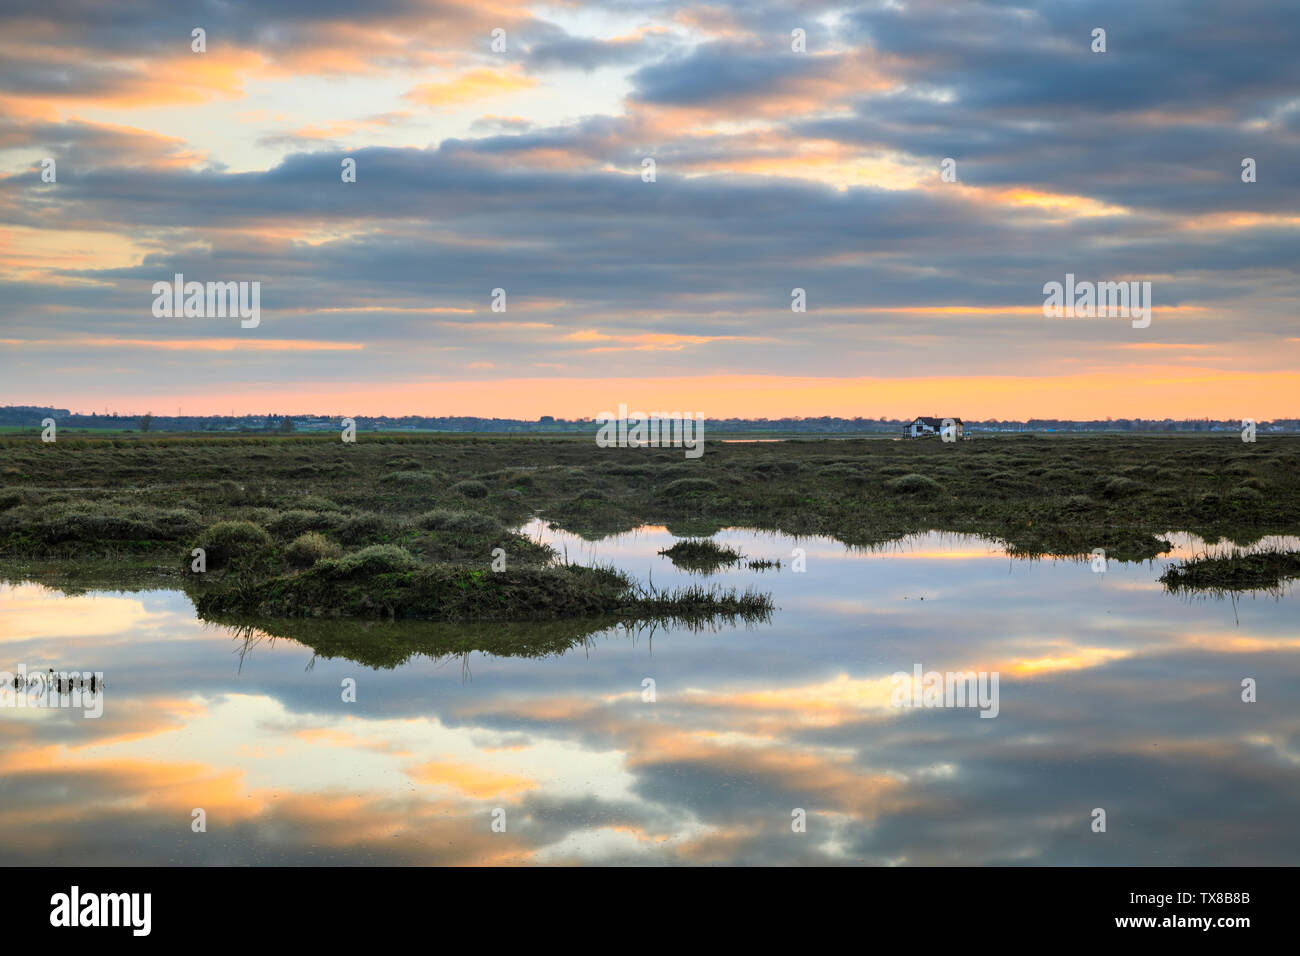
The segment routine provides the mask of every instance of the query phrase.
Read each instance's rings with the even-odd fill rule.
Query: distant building
[[[955,440],[962,440],[965,436],[962,420],[958,418],[944,419],[933,417],[918,417],[904,426],[903,435],[908,438],[918,438],[936,435],[941,435],[945,421],[951,421],[953,426]]]

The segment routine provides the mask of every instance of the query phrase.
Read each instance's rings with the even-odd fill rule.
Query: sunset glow
[[[932,0],[848,10],[808,7],[773,20],[739,6],[616,7],[404,0],[364,14],[270,4],[255,14],[150,2],[133,7],[109,33],[41,8],[5,16],[0,106],[0,402],[137,413],[164,406],[193,411],[591,417],[610,404],[700,408],[710,417],[904,417],[943,408],[972,418],[1279,417],[1300,415],[1294,328],[1296,215],[1280,149],[1294,144],[1292,93],[1282,78],[1255,86],[1221,57],[1196,97],[1155,70],[1162,58],[1089,51],[1090,20],[1071,5],[957,7]],[[222,318],[155,318],[149,287],[178,273],[200,282],[260,282],[262,321],[251,329]],[[1096,282],[1151,282],[1152,324],[1139,330],[1120,318],[1044,318],[1043,287],[1068,273]],[[1020,67],[1010,75],[984,45],[1000,37],[1017,48]],[[1260,159],[1258,178],[1243,182],[1240,157]]]

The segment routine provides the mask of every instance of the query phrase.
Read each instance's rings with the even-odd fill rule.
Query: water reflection
[[[1296,595],[1187,603],[1170,597],[1156,580],[1167,562],[1207,548],[1188,536],[1167,536],[1176,550],[1157,561],[1092,573],[1086,561],[1010,561],[996,542],[966,536],[920,535],[874,550],[849,550],[829,540],[724,529],[714,539],[754,559],[782,560],[781,570],[726,569],[709,580],[772,591],[778,610],[768,624],[703,630],[602,628],[601,623],[477,627],[341,622],[200,622],[183,593],[164,591],[65,594],[31,582],[0,584],[0,669],[103,671],[107,683],[102,719],[53,710],[0,709],[0,859],[7,863],[441,863],[1292,864],[1300,850]],[[1000,716],[982,720],[975,709],[899,709],[891,705],[891,674],[919,665],[939,671],[1000,671]],[[528,529],[578,560],[610,562],[661,588],[700,580],[657,553],[675,540],[666,529],[647,528],[594,543],[535,524]],[[1091,808],[1107,808],[1108,833],[1091,833]],[[1241,680],[1259,680],[1259,703],[1241,702]],[[792,809],[807,810],[807,833],[791,832]],[[206,810],[207,833],[191,832],[191,810]],[[790,570],[793,548],[805,549],[807,572]],[[490,829],[495,808],[505,810],[506,832]],[[356,681],[356,702],[343,702],[345,680]]]

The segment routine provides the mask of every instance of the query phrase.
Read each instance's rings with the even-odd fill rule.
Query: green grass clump
[[[345,520],[341,515],[331,512],[294,509],[280,513],[269,522],[267,528],[274,535],[281,538],[295,537],[306,531],[318,531],[337,530]]]
[[[481,481],[470,479],[455,483],[450,487],[452,491],[466,498],[473,499],[479,499],[487,497],[489,490],[486,484]]]
[[[679,478],[664,486],[660,493],[660,497],[668,499],[693,496],[712,493],[720,490],[717,483],[709,478]]]
[[[271,539],[265,530],[252,522],[239,520],[219,522],[207,528],[195,543],[195,547],[204,548],[208,569],[217,569],[225,566],[234,558],[256,552],[271,545]]]
[[[533,488],[536,482],[532,474],[511,469],[501,469],[477,475],[476,479],[485,482],[492,482],[515,488]]]
[[[868,479],[868,475],[858,466],[846,464],[833,464],[821,469],[820,476],[827,479],[845,481],[855,484],[865,483]]]
[[[385,465],[389,468],[401,471],[413,471],[421,469],[421,463],[414,458],[398,456],[385,461]]]
[[[909,473],[886,481],[885,486],[888,490],[896,494],[908,495],[920,497],[938,495],[944,490],[941,485],[930,477],[916,473]]]
[[[1103,496],[1109,499],[1127,498],[1139,494],[1149,487],[1146,483],[1126,477],[1115,477],[1106,482],[1102,490]]]
[[[107,502],[75,502],[65,506],[45,506],[31,510],[31,517],[41,540],[49,545],[69,544],[100,545],[113,542],[177,541],[193,535],[203,524],[197,513],[182,509],[161,509],[142,505],[120,506]],[[12,509],[10,514],[16,518],[20,509]]]
[[[1264,500],[1264,494],[1255,487],[1243,483],[1232,489],[1226,494],[1226,501],[1238,506],[1252,506]]]
[[[338,505],[332,501],[319,496],[309,496],[295,499],[293,503],[293,509],[322,512],[336,512],[340,510]]]
[[[680,540],[670,547],[659,551],[660,555],[667,556],[675,566],[687,570],[703,573],[709,573],[738,562],[742,557],[741,553],[731,548],[706,539],[702,540]]]
[[[723,615],[756,621],[771,613],[772,603],[766,595],[694,587],[669,592],[637,588],[626,575],[615,570],[574,565],[514,568],[502,571],[440,565],[415,569],[371,568],[363,575],[340,573],[350,556],[322,562],[300,574],[204,593],[196,601],[201,614],[255,614],[273,617],[382,617],[451,621],[493,621],[604,618],[614,620],[702,621]]]
[[[337,530],[337,537],[342,543],[350,545],[373,543],[386,543],[386,539],[393,537],[397,533],[398,527],[397,522],[385,516],[370,512],[366,512],[346,518]]]
[[[340,546],[326,538],[318,532],[308,531],[296,538],[285,550],[285,557],[294,567],[309,567],[324,559],[339,557],[342,553]]]
[[[500,523],[490,516],[472,512],[455,511],[446,509],[435,509],[424,514],[416,519],[416,524],[422,529],[473,535],[492,535],[501,533],[503,529]]]
[[[344,578],[362,575],[377,575],[414,570],[419,563],[409,551],[397,545],[383,544],[366,547],[337,559],[321,562],[317,567],[323,576]]]

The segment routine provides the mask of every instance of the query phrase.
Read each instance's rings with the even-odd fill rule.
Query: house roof
[[[936,429],[942,428],[945,419],[924,416],[920,416],[913,420],[912,424],[918,423],[932,427]],[[962,420],[959,418],[952,418],[953,424],[961,424]]]

